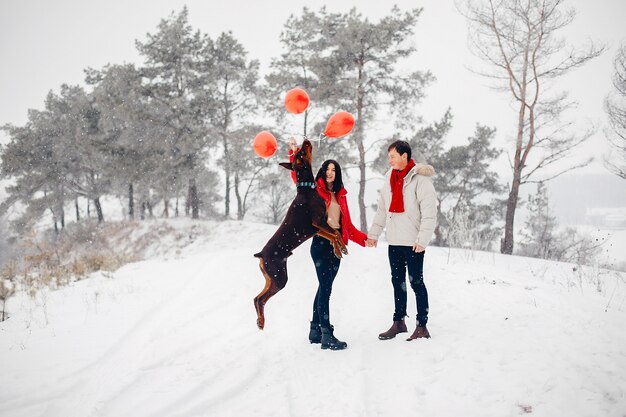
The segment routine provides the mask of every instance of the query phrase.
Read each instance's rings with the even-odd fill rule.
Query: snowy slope
[[[12,318],[0,324],[0,416],[390,416],[508,416],[529,413],[535,416],[625,416],[626,412],[626,276],[526,258],[435,248],[427,249],[425,276],[431,300],[430,329],[433,339],[407,342],[404,337],[379,342],[376,335],[390,326],[393,303],[384,243],[371,250],[352,244],[338,274],[331,300],[331,317],[337,336],[350,344],[346,351],[324,351],[306,340],[316,281],[306,242],[289,260],[290,282],[266,307],[266,330],[258,331],[252,299],[265,284],[253,255],[274,232],[275,226],[238,222],[204,223],[207,234],[184,247],[124,267],[110,275],[99,274],[57,291],[39,294],[35,300],[22,295],[8,301]],[[414,298],[409,297],[410,327],[414,326]]]

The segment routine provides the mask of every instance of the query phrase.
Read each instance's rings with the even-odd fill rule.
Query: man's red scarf
[[[401,171],[393,169],[390,178],[391,191],[392,195],[391,203],[389,208],[389,212],[396,213],[400,213],[404,212],[403,191],[403,183],[405,177],[411,169],[415,166],[415,162],[411,159],[407,164],[407,166]]]

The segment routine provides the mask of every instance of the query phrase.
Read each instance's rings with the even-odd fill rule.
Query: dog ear
[[[289,170],[293,170],[293,168],[292,163],[284,162],[283,163],[279,163],[279,165]]]

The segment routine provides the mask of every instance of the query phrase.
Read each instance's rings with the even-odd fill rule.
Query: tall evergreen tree
[[[107,176],[111,179],[113,192],[120,196],[126,195],[128,203],[128,216],[134,219],[135,209],[135,192],[140,181],[149,184],[158,167],[157,150],[152,145],[154,138],[158,138],[161,133],[157,124],[152,122],[155,117],[153,107],[148,106],[145,89],[142,85],[142,75],[132,64],[108,65],[101,70],[87,69],[86,84],[93,86],[92,96],[95,108],[99,114],[98,126],[103,138],[103,150],[107,163],[104,167]]]
[[[146,76],[150,103],[160,110],[155,123],[161,127],[163,134],[158,138],[162,145],[157,147],[163,152],[161,163],[160,182],[160,191],[165,207],[164,216],[169,214],[169,200],[185,181],[189,189],[188,194],[193,199],[190,203],[193,218],[199,218],[199,207],[196,177],[198,170],[202,168],[209,136],[194,99],[200,88],[202,73],[206,68],[206,61],[205,53],[210,40],[198,31],[194,32],[188,21],[188,11],[185,6],[181,12],[161,21],[155,34],[148,34],[145,42],[136,41],[136,46],[145,59],[145,64],[141,71]]]

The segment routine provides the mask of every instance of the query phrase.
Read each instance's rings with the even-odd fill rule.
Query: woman
[[[333,335],[334,327],[330,324],[329,315],[329,303],[333,282],[337,274],[341,261],[334,255],[333,246],[327,239],[315,235],[312,240],[310,253],[315,265],[319,285],[313,304],[313,314],[311,322],[309,337],[310,343],[321,343],[321,349],[341,350],[347,348],[347,343],[339,340]],[[330,226],[339,231],[345,244],[351,240],[364,247],[367,236],[352,224],[346,198],[347,193],[343,185],[340,165],[335,160],[327,160],[322,165],[315,178],[318,193],[325,200],[327,211],[327,221]],[[297,150],[295,139],[290,140],[290,161]]]

